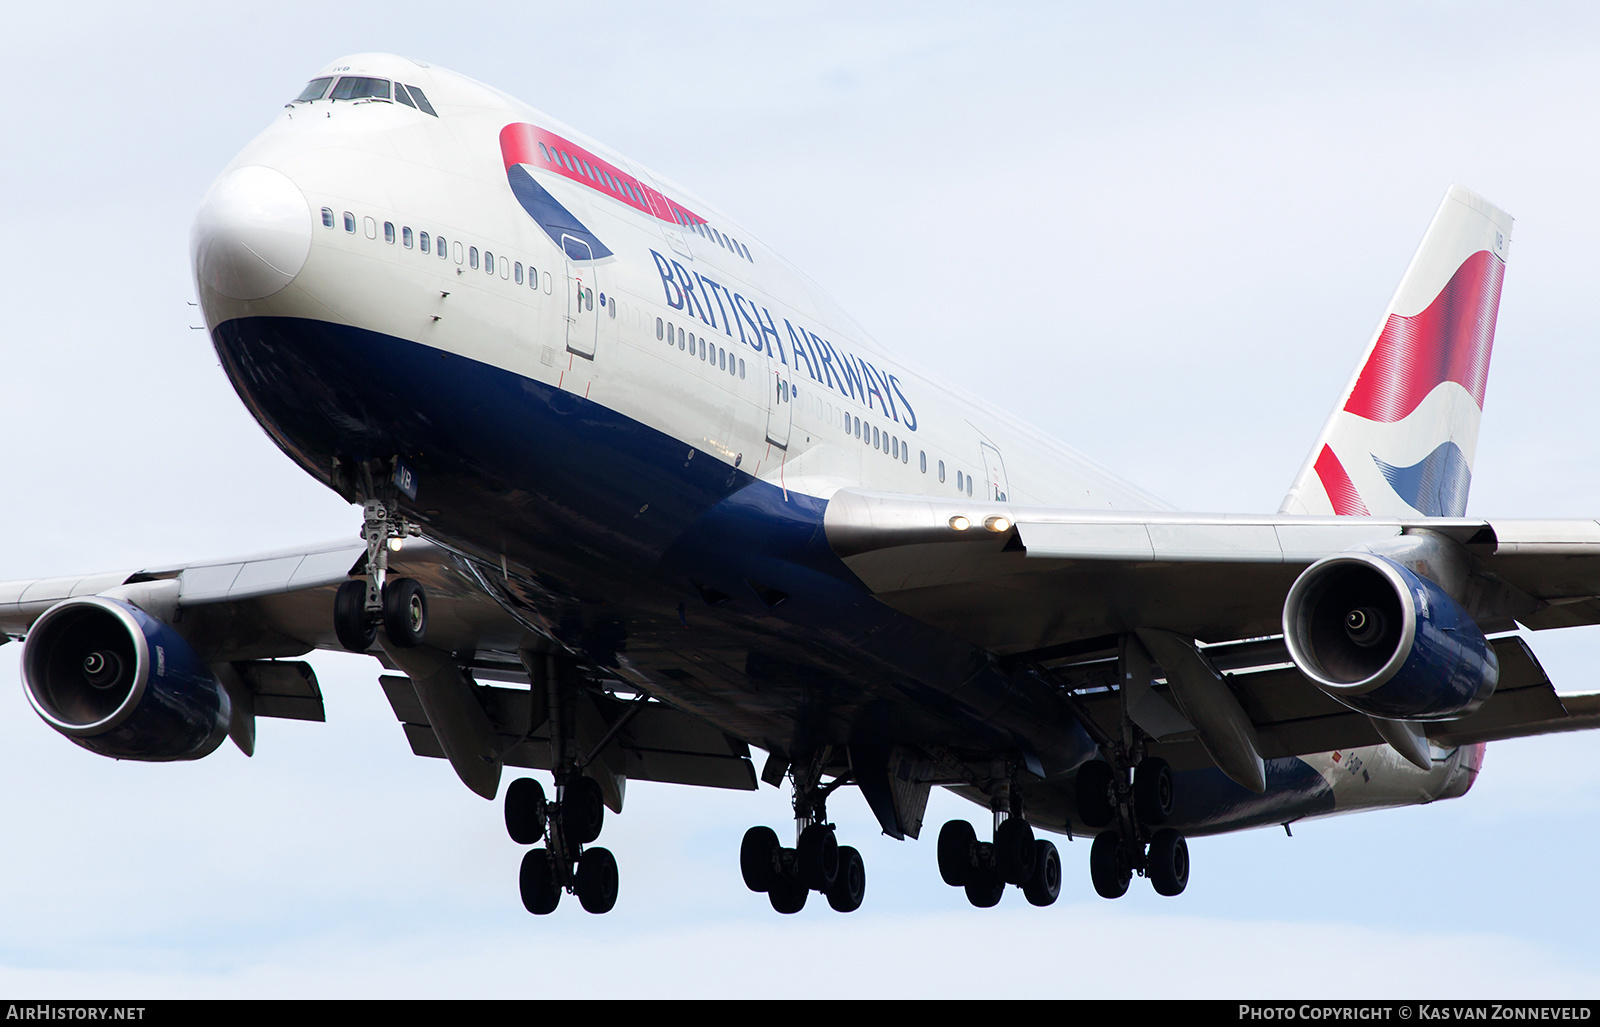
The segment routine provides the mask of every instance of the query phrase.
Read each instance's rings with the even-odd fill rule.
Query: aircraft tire
[[[618,896],[619,884],[618,868],[613,853],[602,847],[592,847],[584,850],[580,856],[577,867],[575,885],[580,904],[591,914],[602,914],[610,911],[614,906]]]
[[[597,840],[602,830],[605,810],[601,788],[598,781],[586,776],[576,776],[567,781],[562,792],[560,807],[560,819],[566,845],[585,845]]]
[[[1121,852],[1121,839],[1118,832],[1111,830],[1096,835],[1091,847],[1090,858],[1091,878],[1096,891],[1102,898],[1113,899],[1120,898],[1127,892],[1132,876],[1131,871],[1126,865]]]
[[[839,870],[834,884],[826,893],[829,904],[836,911],[843,913],[853,912],[859,908],[864,900],[866,884],[864,862],[859,852],[853,847],[845,846],[839,848]]]
[[[787,915],[796,913],[804,908],[809,892],[804,885],[794,882],[783,876],[779,876],[773,882],[767,893],[773,909],[779,913]]]
[[[821,824],[811,824],[802,831],[797,846],[797,858],[801,885],[825,893],[836,881],[840,863],[840,850],[833,830]]]
[[[1158,757],[1147,757],[1135,768],[1134,783],[1134,802],[1136,815],[1142,823],[1152,826],[1164,825],[1174,810],[1175,795],[1172,773],[1168,762]]]
[[[1112,768],[1102,760],[1094,760],[1079,766],[1076,777],[1075,796],[1080,820],[1089,828],[1100,828],[1109,825],[1115,817],[1116,811],[1110,795],[1112,783]]]
[[[537,780],[521,778],[512,782],[507,790],[504,803],[504,817],[508,834],[515,843],[525,845],[535,844],[542,838],[545,828],[546,804],[543,788]]]
[[[531,914],[546,915],[557,909],[561,895],[561,889],[556,879],[553,861],[548,849],[538,848],[526,852],[521,865],[519,879],[520,894],[525,907]]]
[[[1148,859],[1148,872],[1152,885],[1158,894],[1171,897],[1181,894],[1185,889],[1189,878],[1190,864],[1186,840],[1178,831],[1168,828],[1156,832],[1151,841]]]
[[[1013,816],[1001,822],[996,829],[994,837],[995,868],[1001,879],[1008,884],[1025,885],[1033,875],[1036,854],[1035,839],[1031,827],[1025,819]]]
[[[970,904],[979,908],[990,908],[997,905],[1003,895],[1006,883],[992,872],[979,870],[969,879],[963,888]]]
[[[361,580],[348,580],[340,585],[336,593],[334,608],[334,625],[336,635],[342,647],[351,652],[366,653],[376,639],[377,627],[367,616],[365,607],[367,583]]]
[[[747,830],[741,843],[740,858],[741,873],[745,884],[753,892],[766,893],[772,886],[777,873],[775,864],[780,845],[777,835],[770,827],[756,826]]]
[[[1059,896],[1061,884],[1061,866],[1058,852],[1053,843],[1041,839],[1036,841],[1036,856],[1033,874],[1023,888],[1025,896],[1030,903],[1039,907],[1051,906]]]
[[[419,583],[409,578],[398,578],[385,584],[383,591],[383,623],[387,640],[398,648],[414,648],[422,642],[427,630],[427,603],[425,591]]]
[[[953,887],[964,887],[975,871],[976,834],[969,822],[962,820],[953,820],[945,823],[941,829],[937,844],[938,865],[941,877],[946,884]]]

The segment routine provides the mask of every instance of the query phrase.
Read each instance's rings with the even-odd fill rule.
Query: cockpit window
[[[311,80],[294,102],[305,102],[320,99],[326,94],[329,84],[333,82],[333,77],[322,77]]]
[[[425,113],[435,117],[439,117],[437,113],[421,90],[413,85],[405,87],[409,90],[410,97],[415,101],[417,107]]]
[[[330,99],[345,100],[372,98],[391,99],[390,82],[384,79],[346,76],[339,79],[331,94]]]
[[[395,83],[394,95],[394,99],[408,106],[416,107],[414,103],[407,93],[407,89],[403,84]]]

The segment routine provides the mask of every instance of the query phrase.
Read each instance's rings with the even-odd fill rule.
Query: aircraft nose
[[[251,300],[266,298],[286,287],[305,265],[313,233],[311,209],[300,189],[283,173],[264,166],[245,166],[231,170],[216,181],[203,200],[191,231],[191,254],[198,279],[217,292],[234,299]]]

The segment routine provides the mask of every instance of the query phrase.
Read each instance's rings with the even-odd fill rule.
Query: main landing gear
[[[575,894],[585,911],[599,915],[613,909],[618,895],[619,879],[616,859],[607,848],[587,846],[598,838],[603,824],[604,808],[600,784],[592,778],[571,774],[558,786],[556,802],[547,802],[543,788],[536,780],[525,778],[513,781],[505,796],[505,820],[508,833],[517,844],[532,845],[544,838],[546,846],[529,850],[522,860],[518,883],[524,907],[531,913],[545,915],[557,909],[563,891]]]
[[[866,885],[864,863],[858,849],[838,844],[834,826],[826,821],[825,802],[828,795],[847,780],[841,776],[824,786],[820,782],[823,757],[817,758],[804,770],[797,766],[791,770],[795,785],[796,845],[792,848],[783,847],[775,831],[765,826],[751,827],[741,843],[740,863],[743,880],[751,891],[766,893],[772,906],[778,913],[793,914],[804,908],[810,891],[822,893],[835,911],[846,913],[855,911],[863,903]]]
[[[936,849],[941,877],[949,886],[963,888],[971,905],[986,909],[999,903],[1007,884],[1020,887],[1031,904],[1042,907],[1052,905],[1060,895],[1061,869],[1059,854],[1053,843],[1035,837],[1031,826],[1023,814],[1020,789],[1013,781],[1006,798],[995,802],[993,835],[990,842],[980,842],[973,827],[965,820],[948,821],[941,829]]]
[[[1147,877],[1158,894],[1172,897],[1184,892],[1191,872],[1187,844],[1183,834],[1164,826],[1173,811],[1174,792],[1170,766],[1158,757],[1145,757],[1134,766],[1131,787],[1126,769],[1095,760],[1078,768],[1076,799],[1080,818],[1089,827],[1098,830],[1090,850],[1091,879],[1097,893],[1108,900],[1124,896],[1135,873]]]
[[[422,642],[427,629],[427,599],[423,587],[413,579],[403,578],[387,581],[387,558],[390,547],[406,536],[419,534],[417,528],[399,517],[394,501],[368,500],[363,505],[363,537],[368,548],[366,580],[349,580],[340,585],[335,597],[334,618],[335,633],[341,645],[349,651],[364,653],[371,648],[381,624],[388,643],[397,648],[414,648]]]

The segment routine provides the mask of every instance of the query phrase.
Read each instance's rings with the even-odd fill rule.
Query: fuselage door
[[[793,395],[787,368],[782,362],[768,357],[767,364],[769,375],[768,398],[767,440],[773,444],[786,449],[789,439],[793,413]]]
[[[980,445],[986,473],[987,489],[984,500],[1004,502],[1009,501],[1009,485],[1003,461],[998,448],[987,442],[981,442]]]
[[[592,249],[585,241],[563,234],[561,239],[567,280],[566,318],[566,339],[568,352],[594,360],[598,328],[598,317],[596,313],[596,296],[598,292],[598,270],[592,255]]]

